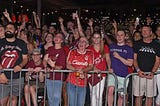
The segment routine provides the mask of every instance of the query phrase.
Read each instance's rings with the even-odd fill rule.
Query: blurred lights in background
[[[42,16],[41,17],[48,20],[44,20],[47,21],[58,20],[59,15],[60,16],[68,20],[71,19],[72,19],[72,13],[78,11],[79,15],[80,15],[80,19],[82,19],[82,21],[88,21],[88,19],[93,18],[95,22],[99,23],[102,18],[104,17],[108,17],[109,20],[111,20],[115,19],[120,24],[125,22],[126,21],[130,21],[135,20],[136,17],[138,17],[140,18],[140,22],[143,23],[146,18],[147,17],[151,17],[154,21],[155,19],[155,23],[159,23],[160,21],[160,16],[159,11],[160,13],[160,8],[124,8],[120,9],[110,8],[83,8],[61,9],[63,8],[59,9],[54,8],[46,10],[43,10],[43,7],[41,11]],[[23,3],[23,0],[13,0],[12,4],[13,6],[13,13],[18,16],[18,15],[24,13],[22,14],[27,14],[30,19],[32,16],[32,12],[37,10],[37,6],[31,7],[30,6]],[[34,1],[36,0],[32,0]],[[34,4],[36,5],[36,3]]]

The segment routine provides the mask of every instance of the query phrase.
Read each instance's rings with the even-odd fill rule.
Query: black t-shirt
[[[134,53],[137,53],[137,59],[138,65],[141,70],[145,72],[151,72],[153,67],[154,67],[155,61],[156,60],[156,56],[160,57],[160,44],[159,44],[155,41],[150,42],[152,43],[146,43],[142,41],[144,40],[139,40],[141,41],[136,42],[133,47],[134,47]]]
[[[3,68],[14,68],[14,66],[19,65],[22,61],[22,55],[27,55],[28,51],[27,50],[27,46],[25,42],[21,40],[16,38],[17,39],[13,42],[9,42],[4,38],[5,39],[1,39],[0,42],[0,61]],[[21,72],[14,73],[13,71],[13,79],[18,79],[20,76],[19,77],[20,73]],[[11,77],[11,72],[7,71],[4,71],[5,74],[8,79],[12,78]]]

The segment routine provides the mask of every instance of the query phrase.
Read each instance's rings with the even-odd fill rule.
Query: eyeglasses
[[[42,54],[32,54],[32,56],[40,56]]]

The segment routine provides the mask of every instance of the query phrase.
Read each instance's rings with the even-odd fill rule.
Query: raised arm
[[[62,17],[58,17],[60,18],[58,19],[60,23],[60,26],[61,30],[65,36],[67,36],[67,32],[65,30],[63,22],[64,22],[64,21]]]
[[[93,21],[95,21],[91,18],[92,19],[89,19],[88,25],[89,25],[91,29],[91,33],[93,34],[94,32],[93,25]]]
[[[6,8],[5,11],[3,13],[5,17],[6,17],[9,22],[13,22],[12,21],[8,12]]]
[[[18,31],[18,37],[17,35],[18,39],[20,37],[20,33],[23,28],[24,30],[26,26],[26,22],[25,17],[22,17],[22,23],[19,28]]]
[[[117,32],[118,32],[117,23],[114,19],[112,24],[114,28],[114,36],[115,34],[114,38],[116,38]]]
[[[33,15],[35,24],[36,24],[36,28],[40,28],[41,24],[40,26],[40,19],[38,15],[35,14],[37,13],[33,11]]]
[[[77,11],[75,11],[77,12],[72,14],[75,15],[76,20],[77,22],[78,30],[80,34],[80,36],[85,36],[83,32],[83,31],[79,17]]]

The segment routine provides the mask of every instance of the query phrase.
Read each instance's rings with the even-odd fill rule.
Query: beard
[[[5,32],[5,37],[8,38],[12,38],[16,35],[15,34],[9,31]]]

